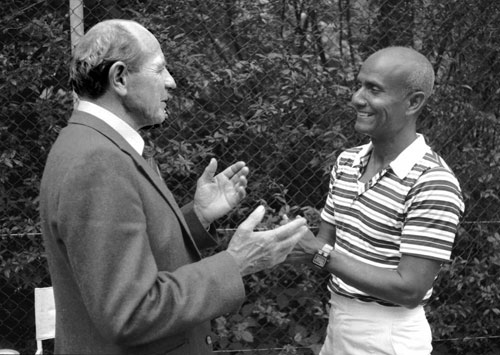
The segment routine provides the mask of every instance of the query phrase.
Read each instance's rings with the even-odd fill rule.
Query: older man
[[[417,119],[432,92],[434,81],[433,67],[424,56],[413,49],[402,47],[389,47],[376,52],[365,60],[357,77],[359,87],[352,97],[352,104],[357,112],[355,129],[372,140],[368,144],[348,149],[340,154],[331,174],[330,190],[321,216],[322,220],[317,238],[310,234],[300,242],[289,259],[306,261],[332,274],[328,287],[331,292],[331,310],[326,339],[319,355],[366,355],[370,354],[429,355],[432,349],[430,328],[422,306],[430,299],[433,284],[442,264],[449,261],[456,231],[464,206],[458,181],[441,157],[427,145],[423,136],[416,132]]]
[[[71,82],[81,101],[51,149],[42,180],[40,203],[43,233],[54,291],[57,312],[55,352],[63,354],[135,354],[203,355],[211,353],[210,319],[237,309],[244,299],[245,293],[241,276],[273,266],[282,261],[298,240],[307,230],[304,219],[298,219],[289,225],[265,232],[252,232],[265,214],[261,205],[239,226],[226,251],[201,259],[200,249],[215,244],[211,223],[234,208],[245,195],[247,168],[243,162],[237,162],[216,176],[217,162],[213,158],[198,182],[194,201],[181,209],[158,173],[142,156],[144,143],[137,131],[143,127],[162,123],[165,119],[169,90],[176,86],[166,67],[166,62],[159,43],[152,34],[136,22],[120,20],[110,20],[99,23],[88,31],[75,47],[71,69]]]

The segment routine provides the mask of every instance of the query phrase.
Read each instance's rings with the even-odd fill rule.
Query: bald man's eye
[[[354,93],[358,91],[362,88],[362,85],[358,84],[354,86],[351,89],[352,93]]]

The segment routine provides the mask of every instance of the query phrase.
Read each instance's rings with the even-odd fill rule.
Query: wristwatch
[[[330,257],[330,254],[333,249],[332,245],[326,244],[325,244],[322,248],[315,253],[313,257],[312,262],[315,266],[321,269],[323,269],[327,263]]]

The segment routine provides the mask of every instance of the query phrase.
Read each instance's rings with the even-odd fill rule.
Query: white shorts
[[[332,293],[329,321],[326,338],[319,355],[431,355],[432,347],[432,338],[431,331],[422,306],[412,309],[401,307],[388,307],[372,302],[365,302],[345,297]]]

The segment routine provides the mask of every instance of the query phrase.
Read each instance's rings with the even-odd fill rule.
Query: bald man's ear
[[[407,114],[411,115],[416,114],[417,114],[422,110],[424,106],[426,101],[424,92],[422,91],[418,91],[411,93],[408,97],[408,99],[409,105],[407,109]]]
[[[125,95],[127,90],[126,86],[128,73],[126,64],[121,61],[117,61],[110,67],[108,75],[108,80],[110,89],[115,91],[120,95]]]

